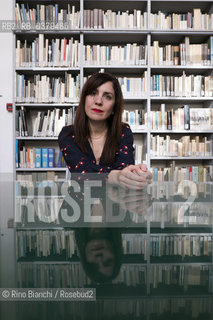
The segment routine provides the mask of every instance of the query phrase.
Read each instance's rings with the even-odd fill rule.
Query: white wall
[[[14,102],[13,101],[13,35],[11,31],[7,33],[0,31],[0,41],[1,45],[0,50],[0,95],[3,95],[0,98],[0,287],[15,287],[15,269],[14,234],[14,230],[7,228],[8,220],[13,217],[13,202],[14,198],[13,193],[13,184],[12,180],[14,167],[13,154],[14,137],[13,132],[13,114],[8,112],[6,109],[6,103]],[[13,0],[0,0],[0,22],[3,20],[7,20],[12,21],[13,15]],[[15,319],[15,310],[11,304],[5,303],[0,310],[0,318],[3,320]]]
[[[0,98],[0,173],[12,173],[14,169],[13,158],[13,146],[14,142],[13,135],[13,115],[6,110],[6,103],[13,102],[13,35],[11,31],[7,33],[0,31],[0,41],[1,45],[0,52],[0,95],[3,95]],[[13,0],[0,0],[0,20],[12,20],[13,16]]]

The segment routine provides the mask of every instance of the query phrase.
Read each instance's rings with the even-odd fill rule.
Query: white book
[[[54,125],[54,134],[52,135],[57,136],[58,135],[57,132],[57,127],[56,129],[57,125],[58,121],[59,123],[59,117],[60,109],[56,108],[55,110]]]
[[[16,67],[20,67],[20,58],[21,48],[21,44],[20,40],[17,40],[16,53]]]
[[[141,29],[141,10],[137,10],[136,12],[137,18],[137,29]]]
[[[165,104],[161,104],[161,116],[162,130],[165,130]]]
[[[35,168],[35,149],[34,148],[30,148],[30,168]]]
[[[48,67],[48,39],[46,39],[45,41],[44,56],[44,60],[43,58],[44,61],[43,66]]]
[[[38,61],[39,63],[39,67],[43,67],[44,63],[44,34],[39,34],[39,53],[38,51],[39,55]]]
[[[54,131],[53,130],[54,126],[55,112],[53,109],[50,114],[49,123],[49,128],[47,136],[51,136],[50,137],[54,135]]]

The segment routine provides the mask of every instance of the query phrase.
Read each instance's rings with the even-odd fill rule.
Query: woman
[[[108,182],[118,184],[128,188],[139,189],[146,186],[151,180],[151,173],[147,170],[145,165],[134,165],[133,148],[133,136],[131,130],[128,125],[122,123],[121,121],[124,102],[120,85],[115,76],[107,73],[94,73],[86,82],[83,87],[79,105],[76,112],[74,126],[70,126],[64,127],[59,135],[59,144],[69,170],[73,173],[107,173],[108,177]]]

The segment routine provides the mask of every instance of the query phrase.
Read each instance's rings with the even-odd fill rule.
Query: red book
[[[189,180],[192,181],[192,167],[189,167]]]
[[[63,62],[67,61],[66,60],[66,55],[67,43],[67,39],[64,39],[64,53]]]

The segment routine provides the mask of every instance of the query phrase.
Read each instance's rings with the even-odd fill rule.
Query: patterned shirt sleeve
[[[125,124],[123,124],[123,127],[121,139],[118,151],[117,150],[115,162],[112,167],[112,170],[121,170],[129,165],[133,164],[135,163],[134,158],[133,138],[133,135],[131,130],[129,126]]]

